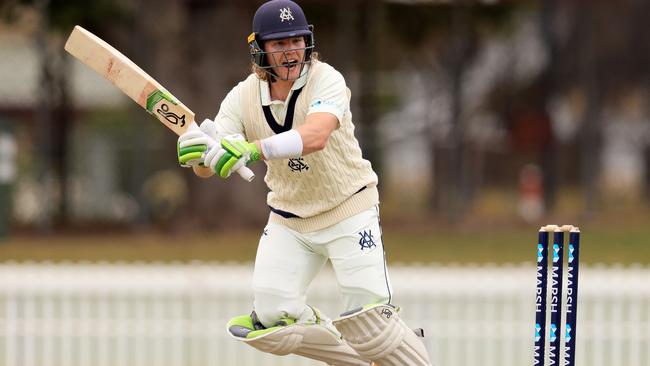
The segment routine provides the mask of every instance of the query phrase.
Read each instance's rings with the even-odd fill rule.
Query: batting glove
[[[179,136],[177,143],[177,152],[179,164],[183,167],[189,167],[202,164],[204,155],[210,146],[216,145],[215,141],[205,133],[194,123],[193,123],[186,132]]]
[[[221,140],[221,145],[211,148],[205,156],[204,164],[208,166],[214,170],[216,174],[223,178],[228,178],[234,172],[240,168],[261,159],[261,155],[256,145],[245,140],[243,136],[239,134],[225,136]]]

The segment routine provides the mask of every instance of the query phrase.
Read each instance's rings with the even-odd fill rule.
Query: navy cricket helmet
[[[266,52],[264,52],[262,46],[264,41],[294,37],[304,37],[306,46],[304,59],[301,63],[301,69],[305,64],[310,62],[314,46],[313,26],[308,23],[304,13],[300,6],[296,3],[290,0],[271,0],[261,5],[256,12],[253,19],[253,31],[248,39],[252,61],[259,67],[276,78],[278,77],[270,68],[266,59]]]

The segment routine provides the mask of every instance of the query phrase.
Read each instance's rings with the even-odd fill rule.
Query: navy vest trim
[[[273,115],[269,106],[262,106],[262,107],[267,123],[272,130],[277,134],[291,130],[293,122],[295,106],[297,99],[301,92],[303,88],[293,90],[293,93],[289,101],[286,115],[284,125],[279,125],[273,116]]]
[[[285,218],[298,218],[300,217],[290,212],[285,211],[273,208],[274,207],[269,206],[270,210],[275,213]]]
[[[277,209],[273,207],[269,206],[268,206],[272,212],[273,212],[285,218],[299,218],[301,217],[293,213]],[[368,188],[364,186],[359,190],[352,195],[354,195]]]

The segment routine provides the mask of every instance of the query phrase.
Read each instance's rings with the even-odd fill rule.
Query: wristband
[[[287,131],[261,140],[260,143],[264,157],[268,160],[280,159],[297,158],[302,155],[303,147],[302,139],[298,131],[292,129],[292,130]]]

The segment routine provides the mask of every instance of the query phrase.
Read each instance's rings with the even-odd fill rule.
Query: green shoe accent
[[[296,323],[294,319],[288,318],[284,318],[280,320],[276,326],[264,329],[255,330],[255,327],[251,318],[249,315],[243,315],[232,318],[227,324],[227,328],[230,330],[234,327],[245,328],[251,331],[245,334],[245,338],[249,339],[253,339],[291,325],[293,325]],[[236,335],[236,333],[231,331],[232,333]]]
[[[233,326],[239,326],[253,330],[254,330],[254,326],[251,317],[248,315],[242,315],[233,318],[227,323],[227,327],[229,328]]]
[[[288,326],[294,325],[297,322],[293,319],[289,318],[283,318],[277,323],[280,324],[270,328],[260,330],[256,330],[249,333],[246,338],[251,339],[267,334]]]

